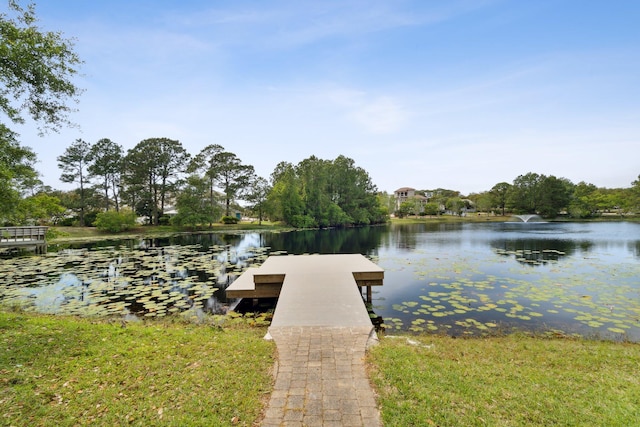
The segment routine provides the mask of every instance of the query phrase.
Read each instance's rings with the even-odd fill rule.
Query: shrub
[[[99,211],[91,210],[92,211],[87,211],[84,216],[84,220],[85,226],[89,227],[93,227],[96,226],[96,219],[98,215],[100,212]]]
[[[290,225],[296,228],[314,228],[318,226],[317,222],[309,215],[294,215],[291,221]]]
[[[61,220],[58,225],[63,226],[74,226],[78,221],[78,217],[76,216],[72,217],[68,217]]]
[[[227,224],[236,224],[238,223],[238,219],[236,217],[230,216],[223,216],[221,220],[222,223]]]
[[[122,210],[120,211],[110,210],[98,214],[94,223],[97,228],[103,231],[114,232],[126,231],[136,225],[136,216],[134,212],[130,210]]]

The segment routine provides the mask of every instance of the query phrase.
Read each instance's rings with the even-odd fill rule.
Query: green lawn
[[[256,327],[241,319],[227,319],[219,328],[220,320],[196,324],[178,318],[128,323],[122,321],[45,315],[0,310],[0,426],[66,426],[87,425],[250,426],[259,423],[272,388],[275,345],[263,339],[266,329],[260,321]],[[607,342],[578,339],[551,339],[518,335],[486,338],[458,339],[436,335],[407,336],[397,338],[385,337],[367,356],[370,377],[378,393],[385,426],[640,426],[640,344]]]
[[[275,345],[263,339],[265,327],[238,326],[222,329],[208,325],[197,325],[179,321],[161,321],[128,323],[28,314],[0,312],[0,425],[17,426],[133,425],[218,426],[232,425],[251,426],[258,420],[271,388]]]
[[[636,344],[577,340],[536,338],[513,335],[496,338],[456,339],[443,336],[410,337],[414,345],[408,343],[406,337],[399,339],[386,338],[369,353],[370,375],[378,390],[384,426],[640,426],[640,345]]]
[[[79,242],[78,241],[86,242],[99,241],[105,239],[123,239],[141,237],[150,238],[168,236],[180,233],[237,232],[258,230],[269,231],[287,230],[291,228],[280,224],[263,221],[262,224],[245,222],[234,224],[226,224],[216,223],[210,228],[205,226],[196,230],[190,228],[173,226],[139,226],[129,230],[119,233],[111,233],[99,230],[94,227],[80,227],[54,226],[50,227],[47,239],[48,243]]]

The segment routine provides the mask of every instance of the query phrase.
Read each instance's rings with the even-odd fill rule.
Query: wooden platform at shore
[[[227,296],[233,298],[258,298],[279,297],[271,327],[284,326],[353,326],[372,325],[358,287],[367,287],[369,300],[371,293],[371,286],[379,286],[383,284],[384,270],[360,254],[346,254],[342,255],[319,255],[271,256],[258,268],[249,268],[226,289]]]
[[[49,227],[43,226],[20,226],[18,227],[0,227],[0,247],[10,249],[14,248],[21,249],[25,248],[27,249],[32,248],[38,253],[42,253],[46,252],[46,232]]]

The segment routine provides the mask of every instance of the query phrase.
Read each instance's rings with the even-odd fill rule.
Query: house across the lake
[[[395,200],[395,210],[398,211],[403,202],[411,201],[415,203],[416,213],[424,212],[424,206],[428,201],[428,197],[420,194],[416,194],[416,189],[408,187],[403,187],[398,189],[394,192]]]

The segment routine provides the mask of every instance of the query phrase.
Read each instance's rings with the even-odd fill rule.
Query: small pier
[[[45,253],[47,245],[46,242],[46,232],[49,227],[43,226],[25,226],[21,227],[0,227],[0,248],[13,249],[32,249],[37,253]]]
[[[278,361],[276,365],[276,380],[262,426],[266,427],[286,425],[312,426],[339,425],[376,427],[382,425],[374,394],[365,372],[364,359],[367,346],[376,339],[375,332],[363,299],[361,288],[367,287],[367,298],[371,300],[371,286],[383,285],[384,270],[360,254],[350,255],[307,255],[270,257],[258,268],[248,270],[227,288],[227,296],[255,298],[279,297],[268,336],[275,340],[278,351]]]
[[[226,295],[230,298],[279,298],[281,293],[286,275],[289,283],[302,279],[302,289],[312,292],[312,286],[318,286],[303,276],[313,272],[315,277],[320,277],[330,273],[340,277],[340,285],[326,276],[327,284],[323,286],[335,286],[339,291],[345,282],[352,283],[359,289],[366,289],[366,301],[371,302],[372,286],[383,286],[384,270],[360,254],[346,254],[344,255],[319,255],[271,256],[258,268],[249,268],[226,289]]]

